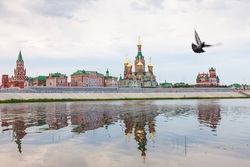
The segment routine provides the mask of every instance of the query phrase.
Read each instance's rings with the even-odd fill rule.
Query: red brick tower
[[[14,69],[15,82],[15,86],[17,86],[21,88],[24,88],[24,84],[26,77],[26,69],[24,69],[24,62],[22,56],[21,51],[19,51],[18,60],[17,58],[16,65],[16,69]]]

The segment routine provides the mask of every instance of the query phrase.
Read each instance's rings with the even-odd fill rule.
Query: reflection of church
[[[26,104],[20,105],[18,108],[5,107],[1,108],[0,106],[1,118],[1,125],[3,130],[1,131],[6,132],[12,132],[14,141],[17,144],[18,152],[22,153],[22,142],[21,140],[27,135],[26,128],[33,126],[37,126],[41,127],[39,129],[37,133],[39,133],[39,131],[55,129],[59,129],[68,126],[67,120],[66,109],[66,105],[61,104],[59,107],[55,104],[53,105],[50,103],[49,105],[38,106],[31,112],[30,110],[26,110]],[[48,113],[44,113],[44,110],[50,112]],[[49,126],[43,126],[46,125],[46,124]]]
[[[216,131],[217,126],[219,121],[221,120],[220,111],[220,106],[217,104],[210,103],[208,104],[199,104],[198,107],[198,118],[200,123],[206,125],[204,126],[208,126],[213,129],[212,130],[212,131]]]
[[[6,108],[2,108],[4,109],[1,109],[2,114],[1,115],[1,126],[3,127],[3,131],[10,131],[12,130],[13,137],[15,140],[16,145],[17,143],[18,152],[21,153],[22,153],[22,149],[21,145],[22,145],[21,139],[27,134],[25,131],[27,127],[27,126],[25,123],[25,119],[23,115],[22,114],[26,111],[22,108],[21,108],[17,111],[12,111],[17,115],[13,115],[13,113],[8,113],[8,111]],[[11,118],[10,116],[11,114]]]
[[[157,86],[156,77],[153,72],[153,66],[151,62],[151,58],[150,57],[150,62],[148,65],[148,71],[145,71],[145,67],[146,67],[144,56],[142,55],[141,48],[142,46],[139,39],[139,42],[137,46],[138,48],[138,52],[134,62],[135,71],[133,73],[132,68],[132,66],[129,60],[126,60],[124,63],[124,73],[123,78],[122,80],[121,76],[119,80],[121,87],[134,88],[144,88],[149,87],[153,88]]]
[[[136,148],[141,151],[141,155],[145,162],[146,154],[146,150],[147,150],[146,146],[148,141],[147,138],[147,134],[146,130],[147,128],[150,135],[150,139],[153,141],[154,141],[155,135],[155,126],[154,119],[157,115],[158,114],[154,112],[148,113],[143,113],[145,112],[135,115],[128,113],[123,116],[123,118],[125,126],[125,134],[127,137],[128,141],[130,141],[130,137],[133,132],[133,128],[134,130],[134,138],[137,143],[138,143],[138,147]],[[148,128],[145,127],[148,126]]]

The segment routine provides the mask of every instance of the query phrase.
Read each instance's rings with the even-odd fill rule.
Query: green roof
[[[143,78],[143,81],[151,81],[151,78]]]
[[[237,87],[238,88],[242,86],[242,84],[236,83],[230,85],[227,87]]]
[[[123,80],[122,79],[121,75],[120,74],[119,81]]]
[[[168,87],[173,86],[173,84],[171,83],[164,82],[166,83],[160,83],[160,85],[164,87]]]
[[[210,80],[209,79],[208,73],[205,77],[206,80]]]
[[[71,76],[82,75],[90,75],[91,72],[95,72],[96,74],[96,75],[100,76],[104,76],[104,75],[95,71],[90,71],[82,70],[78,70],[72,74],[71,75]]]
[[[26,80],[29,81],[33,81],[35,79],[32,77],[26,77]]]
[[[40,80],[46,80],[47,76],[38,76],[37,79]]]
[[[214,70],[216,69],[212,67],[208,70]]]
[[[174,86],[187,86],[189,84],[183,83],[175,83]]]
[[[196,79],[198,82],[200,79],[199,74]]]
[[[111,76],[104,76],[105,79],[112,78],[118,79],[116,78],[118,77]]]
[[[62,75],[66,78],[69,78],[67,76],[60,73],[58,72],[54,73],[51,73],[53,78],[58,78]]]
[[[20,50],[19,53],[17,61],[19,62],[23,62],[23,60],[22,55]]]
[[[137,57],[142,57],[142,55],[143,57],[142,52],[139,51],[137,54]]]

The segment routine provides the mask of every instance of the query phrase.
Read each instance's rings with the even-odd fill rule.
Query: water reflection
[[[125,127],[126,128],[124,132],[127,137],[128,143],[130,140],[130,136],[133,132],[133,128],[134,130],[134,138],[136,142],[137,140],[138,146],[138,150],[142,151],[141,152],[141,155],[145,162],[146,153],[147,147],[146,149],[147,141],[147,137],[146,126],[148,130],[148,132],[150,135],[150,139],[154,141],[156,131],[155,128],[155,118],[159,113],[158,114],[156,107],[155,110],[149,110],[148,112],[144,110],[134,113],[126,113],[121,115],[121,119],[124,121]]]
[[[199,101],[198,106],[198,119],[201,125],[202,124],[208,127],[210,127],[215,133],[217,126],[218,126],[221,119],[221,117],[220,110],[221,112],[220,105],[215,101]]]
[[[134,133],[134,140],[138,142],[138,148],[141,152],[141,156],[145,158],[146,154],[147,137],[147,133],[145,129],[147,126],[150,139],[154,140],[155,128],[154,118],[158,115],[157,111],[157,107],[152,104],[140,104],[140,102],[131,107],[127,102],[115,105],[108,105],[104,103],[95,104],[81,103],[62,103],[28,104],[21,104],[15,107],[8,105],[1,106],[1,124],[3,133],[7,131],[12,132],[13,137],[18,147],[18,152],[22,153],[21,138],[22,140],[27,133],[26,128],[38,127],[33,131],[28,131],[28,133],[40,133],[49,130],[57,130],[68,126],[72,127],[72,132],[78,134],[104,127],[108,130],[108,126],[119,120],[123,121],[125,128],[124,132],[127,137],[127,141],[130,142],[130,135]]]
[[[121,160],[128,158],[134,166],[138,166],[138,162],[152,166],[156,163],[169,161],[183,162],[181,166],[185,166],[185,155],[198,161],[210,152],[215,153],[217,148],[220,152],[218,154],[227,156],[234,151],[244,153],[245,156],[249,156],[249,136],[250,131],[249,122],[250,118],[249,114],[250,108],[249,101],[242,102],[239,106],[237,101],[232,105],[226,101],[210,100],[189,100],[179,101],[131,101],[109,102],[78,102],[56,103],[34,103],[12,104],[0,104],[1,129],[0,146],[0,161],[6,158],[10,160],[14,159],[15,162],[19,160],[16,154],[21,156],[39,154],[40,159],[45,154],[56,162],[53,154],[47,150],[53,146],[57,146],[57,153],[61,155],[60,159],[72,158],[76,161],[84,159],[87,164],[91,162],[91,158],[101,156],[113,166],[123,166],[127,163]],[[102,165],[103,161],[99,163],[95,162],[94,166]],[[37,166],[34,164],[26,164],[22,166]],[[58,140],[54,140],[54,137],[59,134]],[[72,156],[83,155],[77,159]],[[43,159],[44,164],[39,166],[46,166],[44,162],[48,160]],[[213,135],[210,130],[219,134]],[[62,156],[65,152],[68,154],[64,157]],[[165,166],[164,162],[158,166]],[[48,141],[52,136],[53,141]],[[224,126],[220,125],[223,120]],[[90,135],[95,132],[96,136]],[[234,112],[229,112],[231,108]],[[45,152],[43,155],[41,149]],[[219,128],[221,132],[217,132]]]

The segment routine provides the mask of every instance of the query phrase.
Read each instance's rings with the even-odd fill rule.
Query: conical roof
[[[22,55],[20,50],[19,53],[17,61],[19,62],[23,62],[23,60]]]

